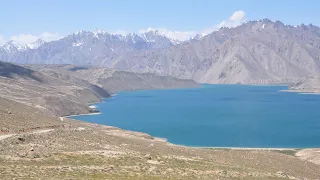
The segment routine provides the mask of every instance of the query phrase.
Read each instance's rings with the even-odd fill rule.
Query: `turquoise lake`
[[[105,99],[104,102],[97,104],[97,108],[102,114],[98,115],[82,116],[76,116],[75,119],[101,124],[119,127],[123,129],[144,132],[156,137],[166,138],[169,142],[182,145],[208,147],[240,147],[301,148],[320,147],[320,95],[279,92],[288,88],[285,86],[257,86],[235,85],[202,85],[201,88],[189,89],[155,90],[121,92],[111,98]]]

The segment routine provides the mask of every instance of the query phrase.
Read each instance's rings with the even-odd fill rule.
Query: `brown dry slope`
[[[101,98],[107,97],[110,95],[106,91],[84,80],[71,77],[59,76],[52,76],[49,74],[39,72],[20,66],[8,63],[0,62],[0,97],[6,98],[18,102],[20,102],[28,106],[34,107],[40,110],[44,113],[54,116],[60,116],[73,114],[90,113],[87,103],[101,101]]]
[[[61,79],[61,77],[71,77],[84,80],[93,84],[105,90],[110,93],[115,93],[121,91],[137,90],[148,89],[188,88],[195,88],[200,86],[195,81],[188,79],[180,79],[168,76],[162,76],[150,73],[137,73],[126,71],[121,71],[113,69],[108,68],[96,67],[85,67],[70,65],[27,65],[26,67],[30,68],[57,78]],[[65,80],[66,78],[62,78]]]
[[[120,72],[110,69],[102,68],[77,67],[69,65],[36,65],[24,67],[0,61],[0,97],[2,97],[23,103],[28,106],[35,107],[47,114],[54,116],[62,116],[80,114],[91,113],[87,103],[94,103],[102,101],[102,98],[110,97],[110,94],[118,91],[141,89],[158,89],[169,88],[196,87],[200,85],[191,80],[182,80],[175,78],[150,74],[141,74],[126,72]]]
[[[43,115],[43,113],[32,107],[23,105],[23,104],[16,102],[0,97],[0,133],[19,133],[39,129],[57,127],[63,125],[61,121],[58,117],[48,117]]]

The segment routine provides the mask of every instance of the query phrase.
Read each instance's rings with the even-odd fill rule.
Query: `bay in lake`
[[[73,118],[90,122],[114,126],[124,129],[148,133],[153,136],[164,138],[173,143],[190,146],[217,147],[230,147],[293,148],[320,147],[320,95],[279,92],[288,88],[284,86],[257,86],[235,85],[202,85],[202,88],[190,89],[154,90],[141,91],[121,92],[114,97],[105,99],[105,101],[96,105],[98,109],[103,114],[88,116],[77,116]]]

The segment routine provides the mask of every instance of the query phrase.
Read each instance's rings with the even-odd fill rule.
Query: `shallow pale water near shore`
[[[170,142],[183,145],[201,147],[239,147],[262,148],[309,148],[320,147],[320,96],[311,94],[302,94],[286,92],[280,92],[280,90],[287,90],[286,86],[257,86],[235,85],[204,85],[200,88],[190,89],[158,90],[125,92],[117,93],[117,95],[107,99],[102,103],[96,104],[97,108],[102,114],[91,116],[75,116],[74,119],[113,126],[129,130],[144,132],[156,137],[166,138]]]

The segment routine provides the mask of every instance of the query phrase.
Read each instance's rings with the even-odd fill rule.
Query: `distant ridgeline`
[[[320,64],[320,28],[313,25],[303,25],[295,26],[285,25],[279,21],[275,22],[267,19],[256,21],[251,21],[234,28],[223,28],[203,37],[198,35],[188,41],[183,42],[171,39],[157,31],[152,31],[140,34],[130,34],[125,36],[112,34],[102,31],[81,31],[52,42],[39,42],[37,46],[25,47],[11,41],[0,47],[0,57],[5,61],[26,64],[71,64],[83,66],[89,66],[106,67],[135,72],[146,72],[186,79],[192,79],[200,83],[264,84],[287,83],[295,83],[308,76],[318,76]]]

